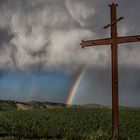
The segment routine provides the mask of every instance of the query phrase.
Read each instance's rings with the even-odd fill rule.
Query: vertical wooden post
[[[112,44],[111,45],[111,53],[112,57],[111,55],[112,63],[112,128],[113,126],[112,131],[112,135],[114,138],[118,138],[119,132],[118,128],[119,120],[119,116],[118,112],[119,114],[118,107],[119,109],[118,98],[118,44],[116,38],[117,40],[117,23],[116,23],[111,26],[111,37],[113,40]],[[111,6],[111,23],[117,20],[116,15],[116,7],[117,5],[113,3]]]

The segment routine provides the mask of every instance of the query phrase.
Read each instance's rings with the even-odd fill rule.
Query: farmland
[[[62,108],[41,109],[22,110],[18,111],[16,110],[8,111],[4,111],[0,112],[0,137],[6,139],[4,140],[17,139],[35,139],[66,140],[109,140],[111,136],[111,109],[103,108],[67,108]],[[140,110],[138,109],[120,109],[120,122],[119,126],[120,130],[120,134],[121,140],[139,140],[140,138]]]

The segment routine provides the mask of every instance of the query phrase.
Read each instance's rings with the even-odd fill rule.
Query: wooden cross
[[[112,135],[114,138],[118,138],[119,134],[119,125],[118,127],[119,121],[119,113],[118,108],[119,110],[118,97],[118,44],[134,42],[140,42],[140,35],[130,36],[118,37],[117,34],[117,22],[124,18],[123,17],[117,18],[116,13],[116,8],[118,5],[113,2],[110,6],[111,19],[111,23],[103,27],[103,28],[107,29],[105,28],[111,27],[111,38],[100,39],[94,40],[90,40],[82,41],[80,45],[82,45],[82,48],[99,45],[111,45],[111,50],[112,68]]]

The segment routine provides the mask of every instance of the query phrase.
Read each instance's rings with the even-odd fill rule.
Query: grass
[[[25,111],[12,111],[0,112],[0,136],[5,140],[11,139],[12,140],[21,138],[24,139],[38,139],[65,140],[109,140],[111,137],[111,129],[112,123],[111,116],[112,114],[111,109],[101,109],[95,108],[97,109],[89,108],[58,108],[54,109],[37,109]],[[120,124],[119,122],[120,138],[122,140],[140,140],[140,110],[121,109],[120,112]]]

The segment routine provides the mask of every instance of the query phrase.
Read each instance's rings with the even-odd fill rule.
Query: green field
[[[5,102],[1,102],[0,100],[0,111],[4,111],[13,110],[17,110],[16,104],[15,104],[11,102],[9,103]]]
[[[54,109],[37,109],[25,111],[10,111],[0,112],[0,137],[8,140],[13,139],[22,139],[20,138],[27,139],[42,139],[63,140],[61,139],[68,140],[109,140],[111,136],[111,109],[106,109],[80,108],[58,108]],[[121,109],[120,112],[120,135],[122,140],[140,140],[140,110]]]

